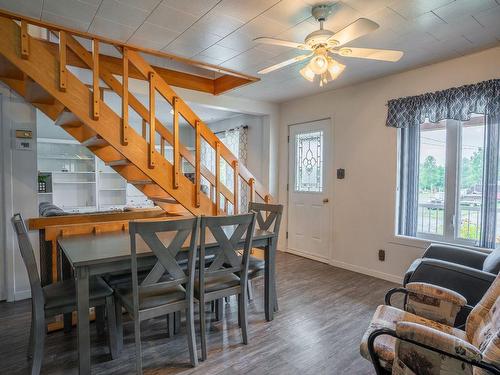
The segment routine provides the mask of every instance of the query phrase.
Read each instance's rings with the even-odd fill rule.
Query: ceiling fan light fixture
[[[315,77],[315,75],[314,71],[312,71],[308,63],[305,67],[300,70],[300,75],[301,73],[302,77],[311,82],[313,82]]]
[[[332,58],[329,58],[328,64],[328,68],[327,69],[331,80],[335,80],[344,70],[346,66],[340,63]]]
[[[322,74],[326,72],[328,68],[328,61],[327,57],[323,54],[316,54],[310,61],[308,65],[312,71],[316,74]]]

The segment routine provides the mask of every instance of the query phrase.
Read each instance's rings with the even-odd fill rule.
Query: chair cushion
[[[75,281],[72,279],[50,284],[44,287],[43,286],[43,291],[45,299],[45,308],[50,309],[71,306],[76,306],[76,294]],[[113,294],[113,290],[109,287],[103,279],[99,277],[91,277],[89,284],[89,295],[91,301],[97,299],[104,298]]]
[[[205,293],[208,293],[222,290],[238,286],[240,283],[240,278],[235,275],[231,273],[220,275],[219,276],[207,277],[205,279]],[[200,280],[196,279],[194,288],[195,292],[195,296],[199,296],[199,290],[198,286]]]
[[[438,330],[445,333],[453,335],[465,341],[468,341],[465,332],[460,330],[404,311],[391,306],[381,305],[376,310],[370,324],[363,337],[360,347],[360,353],[366,359],[371,360],[368,350],[368,337],[373,331],[382,328],[387,328],[395,330],[397,322],[411,322],[421,324]],[[375,350],[378,356],[381,360],[381,365],[387,369],[391,369],[395,356],[395,346],[396,340],[392,336],[382,335],[377,338],[375,342]]]
[[[494,250],[487,256],[484,262],[483,267],[483,271],[497,275],[500,271],[500,251],[498,250]]]
[[[186,299],[186,294],[185,289],[181,286],[165,286],[158,284],[153,287],[142,290],[139,295],[139,308],[140,310],[152,308],[173,303],[182,301]],[[133,306],[133,300],[132,287],[127,287],[118,289],[115,291],[116,297],[120,299],[125,307],[130,310]]]

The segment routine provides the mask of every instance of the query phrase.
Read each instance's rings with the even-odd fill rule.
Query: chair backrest
[[[500,362],[500,275],[497,275],[495,280],[485,294],[481,300],[473,309],[467,318],[466,327],[466,332],[469,342],[481,351],[485,359],[492,361]]]
[[[248,274],[249,256],[252,245],[253,234],[255,229],[256,212],[246,214],[227,216],[218,216],[210,217],[202,216],[200,230],[199,282],[200,295],[204,294],[206,278],[238,272],[240,276],[241,285],[246,285]],[[206,258],[207,244],[207,236],[211,234],[217,243],[219,250],[214,257]],[[243,247],[242,253],[237,251]],[[241,246],[243,238],[243,246]]]
[[[259,229],[275,233],[278,236],[280,227],[283,209],[283,205],[277,204],[270,204],[253,202],[249,202],[248,212],[255,211],[257,214],[256,218],[257,222],[257,226]]]
[[[16,213],[11,220],[18,239],[18,243],[22,258],[27,271],[30,284],[32,299],[33,306],[41,306],[42,309],[44,305],[44,297],[34,252],[30,241],[25,223],[20,213]]]
[[[133,296],[135,309],[139,309],[139,294],[144,291],[162,286],[174,286],[185,284],[186,292],[186,298],[190,299],[193,295],[194,279],[196,263],[196,254],[200,219],[197,217],[187,219],[163,221],[131,221],[129,224],[129,230],[131,241],[132,276],[133,282]],[[137,235],[139,235],[156,257],[157,261],[145,278],[139,285],[138,277],[137,244]],[[188,239],[190,236],[188,251],[188,267],[185,272],[180,265],[177,255],[181,249],[185,248],[184,244]],[[162,278],[167,272],[168,278]],[[162,240],[169,244],[166,245]]]

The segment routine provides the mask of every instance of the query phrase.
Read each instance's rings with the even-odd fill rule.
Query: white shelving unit
[[[97,158],[87,149],[75,141],[69,140],[38,138],[38,165],[39,175],[46,176],[46,192],[38,192],[39,202],[49,202],[55,204],[65,211],[82,213],[86,212],[115,210],[122,209],[127,206],[132,207],[150,207],[154,204],[138,190],[130,184],[111,168],[106,166],[101,160]]]

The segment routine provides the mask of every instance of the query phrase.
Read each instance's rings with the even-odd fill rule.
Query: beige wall
[[[419,94],[500,77],[500,46],[488,50],[371,81],[283,103],[280,108],[280,121],[279,200],[284,203],[287,199],[286,186],[288,169],[288,148],[286,140],[289,125],[328,117],[332,119],[333,135],[333,157],[329,165],[332,173],[338,168],[345,168],[347,177],[343,180],[334,180],[332,197],[333,221],[332,225],[333,237],[331,264],[394,281],[400,281],[404,272],[413,260],[421,255],[427,242],[417,240],[403,239],[395,236],[395,217],[397,162],[397,130],[385,127],[386,104],[389,99]],[[386,262],[380,262],[377,258],[378,249],[386,249]],[[286,249],[286,241],[283,236],[280,242],[280,249]],[[284,228],[288,227],[285,214]]]

